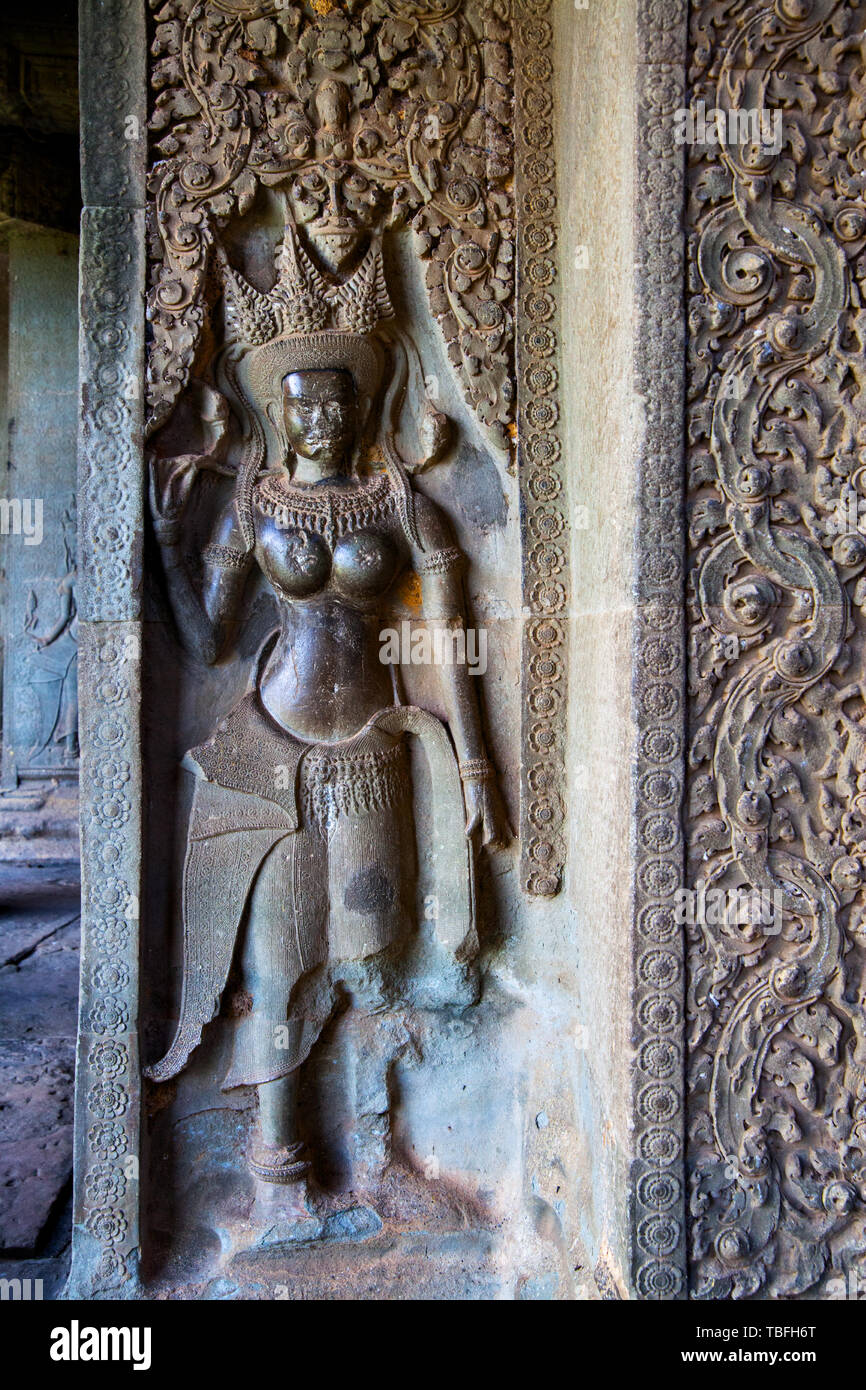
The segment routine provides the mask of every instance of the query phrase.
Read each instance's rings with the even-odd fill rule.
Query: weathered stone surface
[[[0,867],[0,900],[5,911],[0,929],[0,1191],[0,1250],[41,1253],[42,1238],[68,1187],[72,1165],[72,1097],[79,956],[78,951],[79,919],[76,875],[63,867],[31,869]]]
[[[340,997],[301,1078],[298,1137],[282,1147],[286,1174],[303,1139],[315,1139],[318,1192],[300,1224],[307,1289],[352,1266],[349,1286],[398,1297],[417,1231],[462,1210],[463,1286],[442,1243],[440,1288],[467,1297],[679,1296],[684,1286],[679,941],[666,954],[644,927],[666,872],[678,876],[682,651],[672,575],[656,562],[665,542],[678,560],[681,443],[680,174],[669,131],[683,88],[683,7],[608,5],[601,16],[537,0],[506,7],[471,0],[392,32],[390,11],[301,6],[276,24],[257,7],[202,6],[183,30],[184,4],[165,13],[154,36],[150,394],[156,535],[168,557],[168,588],[182,637],[195,636],[194,609],[177,601],[179,569],[227,593],[247,560],[257,431],[272,466],[280,413],[249,412],[223,372],[221,347],[267,349],[278,332],[372,329],[381,317],[407,337],[406,428],[396,432],[414,475],[403,496],[437,504],[469,561],[469,609],[492,635],[484,718],[519,845],[477,859],[476,911],[481,953],[447,961],[429,881],[437,830],[429,770],[413,761],[411,818],[418,834],[417,929],[405,967],[375,977],[364,956],[339,978]],[[80,1066],[77,1289],[131,1291],[138,1246],[137,1162],[148,1161],[159,1203],[143,1214],[144,1275],[151,1287],[191,1296],[254,1296],[248,1273],[234,1279],[225,1260],[284,1259],[260,1231],[244,1151],[255,1116],[251,1087],[217,1091],[254,1000],[228,942],[204,929],[225,902],[194,873],[206,835],[191,838],[185,909],[179,903],[192,786],[177,764],[189,748],[222,791],[239,788],[226,771],[244,731],[207,753],[216,711],[226,716],[256,676],[256,658],[279,609],[260,589],[231,611],[241,633],[236,659],[210,667],[177,643],[156,555],[145,548],[139,429],[143,228],[115,122],[110,131],[121,206],[89,211],[83,309],[85,551],[94,735],[85,834],[87,916]],[[185,953],[195,1026],[183,1061],[204,1036],[188,1068],[156,1062],[146,1145],[136,1116],[139,931],[145,974],[145,1046],[155,1061],[170,1041]],[[110,60],[140,96],[141,10],[129,8]],[[359,229],[376,238],[385,246],[372,301],[360,295],[362,256],[333,279]],[[319,517],[287,493],[274,515],[333,544],[344,514]],[[97,311],[105,286],[124,326],[122,367],[111,378]],[[209,534],[206,510],[236,473],[242,533]],[[461,727],[429,672],[409,671],[409,701]],[[116,455],[123,535],[105,528],[99,507]],[[349,209],[338,237],[321,212],[338,185]],[[448,54],[415,92],[434,30]],[[589,137],[576,179],[571,118],[577,111]],[[84,160],[96,180],[103,132],[93,121]],[[86,45],[99,52],[102,16],[94,5],[85,18]],[[215,33],[227,44],[218,83],[205,57]],[[502,443],[515,406],[517,476]],[[465,781],[489,778],[476,749],[464,764]],[[139,903],[140,826],[148,862],[147,894]],[[621,140],[597,122],[599,89]],[[274,809],[255,834],[287,830]],[[99,1051],[95,1032],[109,1022],[113,1047]],[[279,901],[296,909],[304,894],[291,884]],[[195,497],[187,519],[172,492]],[[215,794],[210,814],[236,816]],[[422,584],[400,595],[417,608]],[[94,1117],[114,1098],[106,1129]]]
[[[0,540],[5,571],[3,626],[4,637],[2,787],[17,790],[20,778],[40,778],[47,791],[52,778],[75,785],[78,755],[75,563],[76,549],[76,471],[75,456],[77,401],[76,361],[77,237],[35,228],[19,228],[9,235],[9,390],[7,402],[9,449]],[[6,826],[0,797],[0,836]]]
[[[271,7],[170,0],[153,31],[150,445],[144,460],[144,6],[114,0],[84,7],[88,63],[82,432],[91,726],[85,760],[86,946],[80,1041],[76,1292],[185,1298],[627,1298],[829,1297],[864,1266],[863,929],[864,659],[863,412],[861,3],[725,3],[679,0],[611,0],[583,8],[548,0],[420,5]],[[467,609],[491,636],[483,719],[518,844],[472,859],[477,946],[449,958],[439,928],[433,869],[442,838],[429,769],[417,756],[387,784],[406,800],[387,842],[414,825],[418,863],[401,878],[413,924],[404,961],[374,968],[364,950],[302,1006],[317,1038],[283,1097],[296,1122],[271,1165],[244,1162],[261,1116],[252,1083],[219,1090],[255,1002],[243,961],[247,878],[227,930],[210,930],[224,904],[201,825],[240,835],[239,806],[218,793],[262,793],[246,832],[304,843],[292,781],[271,790],[262,730],[229,721],[216,748],[213,725],[256,687],[265,640],[282,619],[272,574],[241,598],[258,466],[285,470],[280,401],[249,403],[241,353],[304,335],[380,330],[411,338],[405,376],[388,402],[408,469],[402,505],[434,503],[455,530],[433,570],[465,556]],[[725,916],[682,921],[685,852],[698,880],[782,894],[780,930]],[[177,597],[179,571],[218,596],[238,585],[233,658],[208,666],[189,638],[198,621]],[[688,82],[707,109],[778,116],[784,137],[682,149]],[[285,482],[272,514],[329,573],[352,510],[307,504]],[[303,786],[330,846],[340,800],[379,796],[388,778],[350,776],[330,751],[333,775]],[[345,906],[381,907],[389,885],[383,849],[328,892]],[[270,895],[274,941],[318,882],[308,866]],[[431,672],[415,670],[405,702],[459,727]],[[152,1065],[144,1133],[138,1127],[138,959],[144,960],[144,1047]],[[216,535],[207,510],[237,479],[238,524]],[[155,467],[154,524],[169,581],[145,532],[144,463]],[[194,1026],[168,1064],[184,969]],[[399,596],[408,614],[426,602],[421,564]],[[309,1191],[260,1190],[309,1162]],[[191,748],[212,799],[192,812]],[[464,781],[490,781],[479,748],[464,758]],[[311,705],[329,709],[340,682],[323,679]],[[305,357],[321,370],[359,362],[344,342],[339,361]],[[250,782],[239,788],[231,767],[243,751]],[[395,455],[371,448],[362,462],[374,470]],[[139,1164],[153,1194],[139,1212]]]
[[[79,835],[78,828],[79,806],[77,779],[74,783],[49,783],[29,782],[16,790],[0,795],[0,862],[53,864],[65,860],[77,870],[79,854]]]
[[[82,632],[82,849],[83,950],[76,1081],[76,1142],[73,1259],[69,1288],[72,1296],[134,1297],[139,1251],[138,925],[141,898],[140,625],[143,531],[144,178],[146,161],[146,94],[147,32],[142,0],[110,0],[81,6],[80,51],[83,102],[82,175],[83,194],[80,357],[79,502],[81,520]]]
[[[153,315],[150,390],[157,424],[179,405],[153,447],[166,465],[199,448],[213,421],[213,349],[231,327],[219,298],[228,274],[212,247],[232,266],[232,309],[257,347],[279,305],[268,280],[286,192],[302,206],[306,195],[293,187],[298,132],[280,123],[300,102],[318,153],[349,159],[333,132],[345,114],[333,89],[333,35],[347,36],[352,117],[376,126],[389,158],[367,158],[368,132],[352,157],[392,211],[383,270],[410,370],[398,445],[423,481],[406,489],[430,515],[433,503],[454,523],[456,546],[435,542],[422,585],[441,583],[460,549],[471,557],[470,614],[490,632],[489,669],[464,695],[484,687],[488,744],[502,773],[511,825],[518,825],[520,707],[514,682],[522,617],[520,547],[532,548],[534,570],[525,587],[529,615],[543,618],[560,582],[568,515],[534,503],[523,527],[504,426],[524,407],[527,439],[546,429],[554,371],[543,330],[526,348],[523,395],[515,402],[511,344],[515,329],[510,26],[502,7],[469,0],[452,15],[427,14],[410,34],[370,6],[377,58],[360,67],[358,18],[320,6],[285,18],[299,30],[289,43],[252,7],[242,20],[244,47],[219,6],[206,7],[182,36],[168,21],[155,32]],[[187,748],[199,749],[250,678],[275,608],[251,603],[240,615],[239,659],[211,670],[179,649],[160,591],[159,567],[144,545],[136,385],[141,381],[142,224],[126,186],[131,167],[118,140],[114,118],[85,132],[85,188],[104,187],[85,214],[83,296],[82,556],[86,706],[83,796],[85,936],[79,1066],[75,1291],[130,1292],[138,1253],[138,1161],[154,1162],[150,1187],[171,1209],[143,1223],[145,1277],[180,1259],[174,1290],[215,1270],[242,1230],[251,1182],[243,1161],[252,1095],[215,1090],[246,1007],[244,989],[231,990],[190,1068],[151,1096],[150,1155],[142,1149],[136,1124],[138,927],[146,969],[148,1056],[158,1058],[178,996],[179,890],[190,789],[175,765]],[[301,1084],[301,1122],[319,1143],[319,1194],[310,1200],[322,1250],[369,1249],[385,1227],[401,1255],[364,1276],[362,1253],[353,1284],[401,1297],[417,1231],[434,1218],[461,1230],[462,1254],[439,1282],[444,1292],[474,1297],[489,1289],[530,1298],[574,1295],[579,1214],[566,1193],[579,1164],[572,1117],[558,1095],[570,1082],[570,1059],[547,1060],[557,1033],[575,1028],[566,901],[529,923],[522,921],[516,846],[479,861],[476,923],[484,950],[482,995],[473,939],[446,935],[430,875],[446,841],[462,845],[445,890],[454,898],[468,865],[461,805],[443,821],[423,758],[413,757],[411,773],[419,855],[415,935],[401,972],[386,970],[381,1000],[363,960],[342,973],[335,1022]],[[562,862],[563,672],[550,681],[540,632],[525,739],[536,738],[531,766],[551,762],[551,786],[522,784],[535,818],[520,881],[531,893],[555,891]],[[533,4],[514,40],[523,54],[539,53],[520,115],[536,201],[517,208],[537,277],[554,275],[547,4]],[[250,148],[205,62],[208,25],[225,34],[234,102],[249,103],[259,142]],[[330,231],[315,243],[322,294],[290,298],[291,313],[352,314],[350,286],[327,279]],[[486,838],[494,838],[495,805],[481,743],[461,751],[466,803],[480,810]],[[176,119],[190,97],[171,58],[175,35],[204,81],[194,98],[215,135],[203,168],[196,123]],[[408,671],[408,701],[449,720],[458,745],[464,712],[446,705],[430,671]],[[129,6],[109,60],[135,84],[144,47]],[[195,520],[186,538],[208,563],[233,563],[233,538],[205,538]],[[101,55],[106,11],[93,5],[82,23],[86,53]],[[272,106],[262,106],[249,54],[269,65],[278,50]],[[148,890],[139,903],[137,834],[142,813],[147,840]],[[397,67],[406,42],[417,48],[426,83]],[[550,751],[542,731],[556,722],[561,741]],[[156,530],[165,543],[172,528],[156,508]],[[543,327],[546,281],[540,279],[537,324]],[[138,763],[138,710],[143,716],[143,766]],[[318,1288],[315,1253],[309,1257],[309,1288]],[[103,172],[100,163],[103,139],[115,142]],[[272,160],[285,161],[285,180],[273,178]],[[224,196],[210,192],[218,163]],[[400,602],[418,603],[410,585]]]
[[[67,1039],[47,1044],[22,1043],[4,1038],[0,1074],[0,1151],[2,1155],[2,1190],[0,1194],[0,1249],[4,1251],[31,1251],[36,1247],[50,1217],[72,1176],[72,1090],[75,1041]]]

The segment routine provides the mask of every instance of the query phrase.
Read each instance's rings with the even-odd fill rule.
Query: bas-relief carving
[[[155,5],[152,130],[158,154],[151,173],[156,257],[149,305],[154,337],[149,372],[152,424],[165,421],[200,352],[210,306],[208,271],[222,226],[249,211],[261,187],[281,189],[292,219],[313,247],[324,271],[335,271],[364,237],[376,246],[385,232],[411,222],[425,267],[430,306],[449,344],[449,354],[480,417],[501,446],[512,414],[514,390],[510,358],[514,253],[508,185],[512,169],[509,25],[507,4],[444,0],[387,0],[347,6],[173,0]],[[314,298],[304,305],[309,328],[316,327],[325,307]]]
[[[501,443],[513,388],[510,358],[511,249],[506,230],[509,141],[494,113],[506,114],[509,53],[499,7],[484,7],[483,39],[477,39],[460,5],[367,4],[350,9],[222,5],[165,6],[157,16],[154,121],[161,155],[153,170],[156,257],[152,296],[150,504],[170,603],[182,642],[201,662],[225,662],[243,639],[244,591],[261,583],[274,599],[277,626],[258,656],[250,690],[183,763],[195,779],[183,871],[183,992],[175,1040],[147,1074],[162,1082],[180,1073],[230,990],[234,1037],[222,1088],[256,1087],[259,1108],[245,1157],[260,1186],[288,1188],[282,1212],[304,1218],[309,1160],[297,1122],[298,1073],[343,998],[380,1010],[393,998],[400,954],[413,925],[417,852],[406,734],[418,740],[427,767],[434,861],[435,935],[458,962],[476,951],[474,872],[477,852],[510,837],[484,744],[476,681],[460,661],[440,668],[436,715],[406,699],[400,669],[381,660],[381,635],[402,595],[413,594],[414,617],[454,634],[464,627],[463,557],[445,515],[413,482],[442,453],[452,425],[431,401],[412,397],[413,327],[394,315],[382,238],[409,216],[432,268],[426,278],[431,307],[479,420]],[[283,223],[270,274],[263,273],[252,205],[264,189]],[[404,457],[404,416],[414,405],[414,453]]]
[[[46,614],[41,611],[49,595],[43,594],[42,603],[36,589],[28,590],[24,631],[31,647],[27,673],[38,716],[34,740],[27,756],[27,764],[35,767],[37,758],[58,761],[64,769],[76,769],[78,760],[78,676],[77,619],[74,514],[68,512],[65,518],[65,574],[50,585],[50,597],[53,601]]]
[[[689,224],[691,233],[689,463],[690,507],[690,784],[687,826],[693,887],[762,889],[778,910],[773,923],[760,922],[758,897],[689,926],[689,1123],[692,1282],[697,1297],[844,1297],[866,1277],[866,1019],[863,1012],[866,741],[864,608],[866,545],[860,522],[866,488],[862,284],[866,223],[863,207],[864,6],[830,0],[801,4],[780,0],[774,5],[697,4],[692,15],[692,100],[726,113],[779,113],[781,141],[723,143],[691,151]]]
[[[686,1265],[683,1166],[683,935],[672,910],[683,867],[681,813],[684,767],[684,647],[682,591],[684,536],[682,513],[684,368],[682,295],[685,255],[683,234],[684,159],[675,137],[676,113],[685,103],[686,0],[642,0],[637,13],[641,61],[637,111],[636,381],[645,427],[637,468],[636,607],[634,629],[632,707],[636,727],[632,811],[635,825],[633,963],[634,990],[630,1006],[634,1045],[631,1065],[634,1135],[628,1183],[633,1288],[640,1299],[678,1299],[686,1294]]]
[[[46,558],[40,550],[39,566],[20,559],[13,569],[19,588],[7,596],[7,608],[19,629],[11,634],[7,649],[5,678],[8,686],[6,701],[7,725],[4,743],[6,772],[9,779],[61,777],[74,780],[78,769],[78,677],[75,530],[74,511],[68,510],[62,518],[62,543],[45,546],[54,551],[47,563],[58,563],[59,573],[44,572]]]
[[[142,844],[136,781],[140,758],[142,546],[141,425],[144,325],[138,313],[144,243],[144,144],[114,120],[117,110],[129,110],[143,131],[145,34],[138,0],[101,0],[99,7],[86,5],[81,19],[87,111],[82,167],[86,206],[82,227],[82,382],[80,591],[84,759],[82,833],[84,939],[77,1090],[76,1206],[72,1287],[84,1291],[134,1293],[141,1242],[137,1165],[140,1148],[137,1040],[139,960],[137,946]],[[515,9],[522,22],[511,34],[519,70],[534,83],[518,127],[542,204],[515,209],[546,287],[555,279],[554,163],[550,151],[550,0],[529,0]],[[445,296],[461,310],[452,321],[442,310],[439,321],[457,373],[476,327],[497,328],[504,286],[471,279],[479,267],[471,247],[466,261],[453,257],[455,276]],[[272,277],[245,219],[227,220],[218,200],[212,217],[206,200],[190,205],[192,228],[176,218],[173,252],[190,251],[189,265],[197,262],[197,229],[208,238],[217,226],[228,263],[265,293]],[[539,436],[524,481],[534,506],[560,495],[563,466],[555,436],[556,404],[524,419],[525,438]],[[525,749],[521,802],[529,798],[528,768],[544,759],[550,764],[553,789],[562,782],[562,711],[542,701],[524,727]],[[201,381],[208,371],[196,359],[192,379],[181,395],[184,373],[160,384],[188,415],[188,401],[202,397],[190,448],[209,455],[225,408]],[[537,798],[536,857],[520,876],[529,891],[556,891],[562,857],[544,844],[550,819],[544,795]],[[507,6],[465,6],[491,67],[507,52]],[[532,673],[530,689],[553,685],[554,700],[564,692],[564,629],[548,625],[543,632],[544,659]],[[221,283],[202,316],[180,314],[176,345],[183,359],[201,324],[204,364],[213,358],[212,326],[220,332]],[[435,457],[443,442],[438,411],[429,409],[417,398],[412,445],[402,453],[416,463]],[[532,347],[534,358],[549,358],[556,345],[549,293],[528,295],[524,310],[543,336]],[[209,137],[213,118],[194,103],[190,90],[183,93],[173,135]],[[486,421],[508,398],[504,372],[500,404],[488,385],[490,362],[472,352],[465,363],[486,393]],[[527,372],[517,376],[518,401],[531,408],[539,382]],[[483,285],[475,328],[462,310],[473,283]],[[152,217],[150,246],[159,280],[164,252]],[[498,87],[484,95],[484,120],[489,121],[502,94]],[[419,31],[408,5],[381,7],[400,14],[411,34]],[[186,34],[204,10],[196,5],[176,19]],[[500,281],[510,253],[507,218],[502,223]],[[544,217],[543,247],[529,233],[530,216]],[[530,613],[545,615],[533,590],[524,596]],[[461,455],[461,467],[480,455],[477,441]],[[219,471],[198,470],[202,493]],[[472,234],[485,255],[489,242],[483,228]],[[542,862],[547,876],[537,886],[529,875]],[[364,1081],[374,1091],[386,1082],[388,1059],[385,1074]],[[564,566],[560,559],[556,596],[562,602]],[[510,119],[510,79],[505,79],[506,122]],[[549,370],[537,394],[551,392]],[[304,7],[305,24],[314,22],[312,8]],[[443,10],[429,5],[424,17]],[[207,276],[217,273],[216,254]]]
[[[557,282],[558,230],[553,112],[553,12],[549,0],[536,0],[515,7],[516,192],[518,205],[520,286],[515,354],[519,412],[518,459],[524,539],[523,579],[525,624],[522,657],[522,709],[521,881],[528,894],[551,898],[560,891],[565,859],[565,766],[567,737],[567,613],[569,601],[568,524],[560,419],[558,356],[561,338]]]

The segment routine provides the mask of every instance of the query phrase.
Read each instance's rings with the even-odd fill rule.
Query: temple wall
[[[84,927],[74,1290],[101,1297],[328,1296],[511,1298],[833,1297],[862,1267],[862,733],[861,328],[860,9],[833,2],[693,6],[640,2],[417,5],[405,27],[379,9],[302,6],[279,26],[255,6],[205,6],[186,29],[180,0],[151,27],[136,0],[86,5],[80,487],[85,687]],[[488,638],[487,667],[456,695],[434,660],[405,663],[389,694],[358,633],[356,605],[336,554],[364,536],[375,569],[391,545],[404,557],[387,621],[473,623]],[[261,977],[289,978],[296,948],[303,979],[279,1019],[316,1034],[298,1067],[248,1066],[241,1084],[220,1086],[263,1018]],[[341,681],[375,728],[426,730],[405,772],[335,759],[321,789],[303,759],[352,746]],[[360,901],[380,933],[399,884],[407,955],[378,957],[366,937],[341,955],[311,924],[321,898],[328,931]],[[351,438],[335,474],[319,473],[304,413],[323,401]],[[267,546],[301,547],[306,572],[331,576],[298,598]],[[320,677],[308,709],[280,702],[311,668]],[[718,109],[726,131],[708,140],[685,118]],[[322,855],[334,854],[351,880],[323,886]],[[366,815],[353,850],[341,848],[348,814]],[[395,844],[411,825],[416,863],[399,862]],[[754,894],[770,894],[774,915],[754,917]],[[228,55],[219,75],[210,66],[214,34]],[[706,911],[707,876],[725,904]]]

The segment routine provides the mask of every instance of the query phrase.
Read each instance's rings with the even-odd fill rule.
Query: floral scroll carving
[[[567,546],[568,523],[564,503],[564,467],[560,426],[559,375],[555,364],[561,336],[556,292],[558,240],[551,84],[553,37],[550,0],[531,0],[515,29],[518,170],[516,182],[520,210],[521,328],[516,347],[521,431],[519,463],[527,543],[524,577],[524,609],[529,618],[524,632],[523,681],[524,716],[523,753],[526,783],[522,800],[522,879],[525,890],[533,896],[553,897],[560,891],[565,863],[565,782],[567,646],[565,615],[569,597]]]
[[[148,308],[153,337],[149,366],[150,429],[167,420],[207,336],[216,233],[228,220],[249,210],[260,187],[276,189],[287,200],[289,221],[312,232],[343,208],[357,228],[375,236],[407,222],[415,230],[431,308],[472,406],[496,443],[504,448],[513,405],[512,310],[514,252],[511,203],[510,54],[507,4],[474,5],[472,0],[370,0],[342,5],[277,3],[270,0],[154,0],[151,132],[158,156],[151,169],[153,269]],[[315,242],[323,260],[346,252],[339,233],[325,231]]]
[[[864,609],[866,544],[860,521],[866,489],[863,281],[866,82],[862,44],[865,7],[836,0],[701,4],[692,16],[692,110],[702,101],[720,141],[690,149],[690,732],[689,840],[692,887],[705,890],[689,922],[689,1113],[693,1286],[697,1297],[831,1297],[863,1275],[866,1184],[866,1043],[863,1012],[866,742]]]

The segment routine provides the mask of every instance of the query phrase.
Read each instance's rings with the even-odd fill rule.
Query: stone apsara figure
[[[54,623],[43,633],[37,631],[38,619],[36,594],[31,591],[25,621],[25,631],[35,644],[36,650],[29,660],[31,689],[36,695],[40,712],[40,735],[29,756],[36,759],[50,745],[59,748],[64,765],[75,767],[78,757],[78,656],[76,591],[77,569],[67,549],[68,572],[56,583],[59,605],[58,615]]]
[[[183,889],[184,980],[180,1022],[170,1050],[148,1073],[159,1081],[180,1072],[215,1014],[233,962],[245,1003],[223,1087],[256,1086],[259,1118],[247,1157],[257,1178],[274,1183],[302,1182],[309,1164],[295,1125],[297,1073],[330,1015],[349,972],[365,961],[364,979],[374,991],[377,968],[414,927],[415,839],[405,734],[420,738],[431,774],[442,935],[458,953],[473,942],[472,840],[501,841],[505,827],[483,742],[473,681],[465,665],[442,666],[441,679],[448,729],[430,713],[400,703],[396,672],[380,659],[382,610],[401,575],[411,567],[420,577],[423,617],[452,625],[464,622],[460,554],[443,513],[412,486],[392,445],[384,468],[362,477],[354,461],[360,426],[378,390],[383,356],[374,340],[361,332],[282,333],[247,352],[233,380],[250,417],[250,442],[230,506],[215,518],[198,587],[190,577],[182,544],[184,506],[201,467],[222,468],[219,441],[215,457],[153,460],[151,498],[172,603],[184,636],[211,663],[225,652],[249,575],[260,569],[277,600],[280,627],[260,657],[254,686],[207,741],[186,756],[197,780],[189,830]],[[275,464],[267,465],[266,435],[278,442]]]

